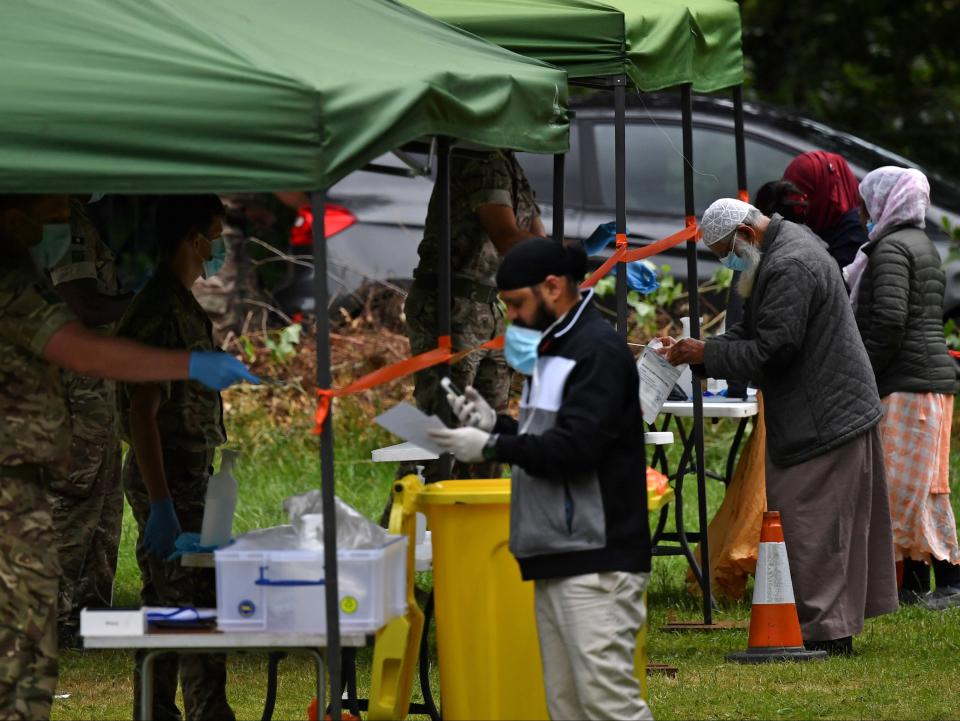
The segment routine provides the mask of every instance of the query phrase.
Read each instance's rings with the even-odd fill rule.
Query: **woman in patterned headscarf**
[[[960,605],[960,550],[949,494],[949,448],[954,398],[957,388],[956,367],[944,340],[942,313],[945,278],[938,251],[924,231],[930,184],[918,170],[884,166],[868,174],[860,184],[862,222],[871,221],[868,244],[863,247],[852,265],[846,269],[858,324],[873,367],[885,411],[881,426],[896,557],[903,562],[902,604],[920,601],[930,609]],[[937,589],[929,595],[930,573],[927,563],[933,565]]]
[[[783,179],[796,185],[805,196],[808,204],[802,221],[827,243],[829,252],[842,268],[853,260],[858,249],[868,240],[859,220],[860,197],[856,178],[842,156],[824,151],[812,151],[797,156],[788,166],[784,173]]]

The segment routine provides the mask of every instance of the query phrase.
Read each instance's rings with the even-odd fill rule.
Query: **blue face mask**
[[[866,222],[866,231],[868,235],[869,236],[872,232],[875,226],[874,222],[871,220]]]
[[[71,228],[69,223],[43,224],[41,242],[28,248],[36,266],[42,270],[50,269],[64,256],[69,248],[72,238]]]
[[[208,279],[216,275],[221,270],[226,258],[226,250],[223,238],[221,236],[211,240],[212,248],[212,256],[210,260],[203,261],[203,268],[205,276]]]
[[[527,376],[532,376],[535,368],[538,355],[538,348],[543,336],[541,331],[522,327],[511,323],[507,328],[505,335],[505,343],[504,352],[507,363],[517,371]]]
[[[748,260],[737,255],[734,251],[737,241],[735,240],[733,246],[728,254],[722,258],[720,262],[727,268],[735,272],[742,272],[747,270],[750,268],[750,264]]]

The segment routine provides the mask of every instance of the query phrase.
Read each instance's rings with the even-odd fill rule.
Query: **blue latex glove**
[[[189,366],[189,378],[200,382],[214,390],[222,390],[236,383],[243,381],[256,385],[260,385],[260,379],[251,373],[245,365],[229,354],[218,352],[191,352]]]
[[[175,542],[175,551],[166,559],[171,561],[179,559],[182,555],[193,553],[208,553],[216,550],[219,546],[204,546],[200,544],[201,534],[192,532],[183,532],[177,538]],[[230,544],[234,543],[231,539]]]
[[[638,260],[626,264],[628,288],[643,294],[648,294],[656,290],[659,286],[659,281],[657,277],[656,272],[649,267],[644,260]],[[607,274],[615,276],[617,271],[617,266],[613,266]]]
[[[168,558],[175,549],[175,543],[182,530],[171,497],[150,502],[150,513],[143,533],[142,547],[150,554],[163,559]]]
[[[584,247],[588,256],[593,256],[599,254],[608,245],[616,239],[616,221],[611,221],[599,225],[595,230],[584,242]],[[625,232],[629,235],[629,229]]]
[[[659,286],[659,281],[655,271],[650,268],[643,260],[637,260],[627,264],[627,280],[629,288],[642,294],[647,294],[656,290]]]

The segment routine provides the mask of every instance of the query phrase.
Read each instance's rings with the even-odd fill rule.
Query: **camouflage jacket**
[[[74,198],[71,205],[72,244],[66,254],[49,272],[54,286],[82,279],[92,279],[96,281],[98,293],[105,295],[115,295],[118,291],[115,259],[87,215],[84,204]],[[64,371],[62,375],[74,435],[92,442],[102,442],[116,434],[116,406],[115,385],[113,381],[83,376]]]
[[[192,294],[168,268],[159,264],[154,275],[133,300],[120,322],[117,334],[156,347],[197,351],[214,351],[211,322]],[[198,382],[186,380],[160,383],[161,401],[157,417],[162,446],[192,451],[211,449],[223,444],[226,438],[222,417],[222,404],[220,394],[207,388]],[[117,390],[121,437],[130,442],[129,414],[131,394],[135,385],[120,383]]]
[[[117,295],[118,285],[115,259],[109,248],[102,240],[96,228],[90,220],[83,203],[75,199],[71,203],[71,224],[72,240],[70,248],[61,260],[56,263],[50,271],[51,280],[55,286],[74,280],[85,279],[95,279],[98,292],[104,295]]]
[[[454,275],[495,288],[495,276],[500,260],[497,250],[484,230],[476,211],[479,206],[487,204],[503,205],[513,208],[519,228],[530,231],[534,221],[540,214],[533,191],[513,153],[509,151],[494,151],[485,159],[456,156],[451,157],[450,203],[451,221],[451,266]],[[438,234],[441,211],[435,189],[430,201],[423,238],[418,249],[420,259],[415,278],[435,274],[438,260]]]
[[[67,323],[76,320],[42,275],[37,272],[29,257],[25,255],[19,258],[7,259],[0,268],[0,355],[4,359],[0,376],[0,467],[27,464],[62,465],[67,462],[70,438],[70,426],[58,370],[42,358],[43,350],[51,337]]]

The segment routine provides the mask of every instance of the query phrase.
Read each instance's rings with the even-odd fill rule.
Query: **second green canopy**
[[[708,92],[742,83],[741,23],[738,4],[732,0],[405,0],[409,5],[446,22],[469,31],[515,52],[565,68],[571,78],[628,75],[640,90],[653,91],[690,82],[697,91]]]

